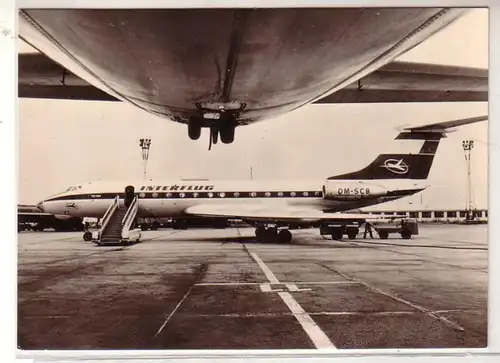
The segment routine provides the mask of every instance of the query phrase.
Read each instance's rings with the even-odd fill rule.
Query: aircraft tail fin
[[[403,128],[394,140],[419,140],[424,142],[417,154],[381,154],[372,162],[364,168],[357,171],[335,176],[328,177],[328,180],[365,180],[388,179],[411,179],[422,180],[427,179],[441,139],[445,137],[447,133],[452,132],[457,127],[487,120],[488,116],[475,117],[448,121],[421,126]]]

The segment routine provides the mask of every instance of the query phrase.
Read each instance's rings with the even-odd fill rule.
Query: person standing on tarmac
[[[365,224],[364,237],[362,238],[366,239],[367,235],[368,232],[373,240],[374,236],[373,238],[372,228],[371,224],[369,222],[365,222]]]

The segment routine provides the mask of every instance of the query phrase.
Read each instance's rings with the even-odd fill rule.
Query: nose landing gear
[[[225,144],[230,144],[234,142],[236,123],[225,123],[221,125],[202,126],[202,122],[196,119],[191,119],[188,123],[188,135],[191,140],[196,140],[200,139],[202,127],[208,127],[210,132],[209,139],[209,151],[211,148],[212,144],[217,144],[220,137],[220,141]]]
[[[199,104],[195,104],[201,115],[199,116],[193,117],[188,120],[188,133],[191,140],[198,140],[201,134],[201,129],[204,127],[210,129],[209,144],[209,150],[211,150],[212,144],[217,144],[218,140],[225,144],[230,144],[234,142],[235,133],[235,129],[238,125],[238,117],[240,112],[245,108],[245,104],[238,102],[229,102],[223,103],[215,102],[208,102],[210,103]]]

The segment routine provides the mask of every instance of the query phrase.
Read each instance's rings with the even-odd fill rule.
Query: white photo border
[[[224,0],[214,1],[192,0],[183,2],[171,0],[124,0],[112,2],[105,2],[98,0],[24,0],[16,2],[12,0],[2,0],[0,7],[0,99],[2,103],[0,110],[0,143],[3,174],[0,180],[0,224],[2,253],[0,263],[3,292],[2,317],[0,341],[3,361],[10,361],[15,357],[39,361],[51,359],[62,361],[100,360],[104,359],[113,361],[145,359],[163,361],[168,358],[185,362],[237,360],[269,362],[284,358],[291,362],[299,358],[309,358],[315,362],[383,362],[437,362],[442,361],[459,362],[490,362],[499,361],[500,354],[500,245],[500,224],[494,223],[500,219],[500,209],[498,203],[500,192],[494,186],[500,185],[500,152],[497,146],[500,130],[500,1],[490,0],[427,0],[413,1],[403,0],[303,1],[264,0],[256,1],[242,0],[238,1]],[[16,225],[18,186],[17,139],[18,135],[17,118],[17,8],[149,8],[232,7],[289,7],[336,6],[351,7],[355,6],[382,7],[395,6],[402,7],[415,6],[462,7],[489,7],[489,141],[489,193],[488,294],[488,349],[355,349],[330,351],[326,350],[256,350],[246,351],[224,350],[203,350],[183,351],[177,350],[147,351],[17,351],[17,273],[17,230]]]

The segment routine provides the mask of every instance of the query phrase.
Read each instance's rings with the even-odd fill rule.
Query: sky
[[[152,138],[147,174],[154,179],[168,179],[201,177],[215,179],[250,179],[250,167],[254,180],[319,179],[365,167],[379,154],[394,150],[393,140],[400,125],[417,125],[488,114],[488,103],[458,103],[309,105],[285,115],[236,129],[235,143],[228,145],[218,143],[208,152],[208,136],[206,130],[197,142],[188,139],[186,126],[161,119],[123,103],[19,99],[19,204],[35,203],[72,185],[94,180],[136,180],[142,178],[143,168],[139,138]],[[431,187],[418,195],[395,202],[383,204],[377,209],[453,209],[465,207],[467,180],[462,140],[475,139],[471,168],[474,199],[478,208],[487,208],[488,192],[488,122],[461,127],[441,143],[428,180]],[[398,60],[488,68],[488,10],[478,8],[403,56]],[[21,45],[20,52],[30,51],[26,45]]]

